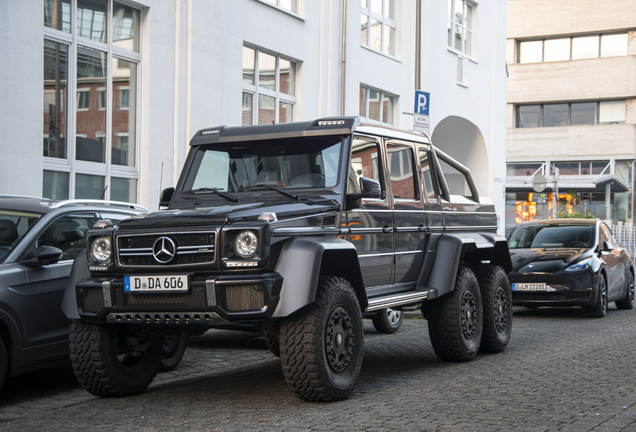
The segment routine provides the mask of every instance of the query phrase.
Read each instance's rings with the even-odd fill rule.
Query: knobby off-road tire
[[[633,309],[636,297],[636,294],[634,284],[634,277],[630,270],[628,273],[627,285],[627,289],[624,298],[615,302],[618,309],[628,310]]]
[[[277,357],[280,357],[280,350],[279,331],[272,329],[266,329],[268,330],[263,330],[263,334],[269,351]]]
[[[426,312],[430,339],[436,355],[444,361],[463,362],[472,360],[478,353],[482,337],[483,321],[482,299],[478,282],[473,272],[469,268],[460,267],[458,271],[455,286],[453,291],[427,305]]]
[[[162,347],[163,339],[159,338],[144,353],[141,357],[136,358],[125,354],[118,356],[117,327],[110,325],[103,325],[73,320],[71,325],[70,340],[70,357],[75,375],[83,388],[93,395],[105,397],[118,397],[131,395],[139,393],[146,389],[155,377],[162,357]]]
[[[505,272],[501,267],[492,265],[482,265],[476,269],[476,275],[482,295],[483,315],[483,333],[480,348],[480,352],[492,353],[500,353],[505,350],[510,339],[513,315],[512,308],[512,300],[511,287]]]
[[[164,372],[174,370],[178,365],[182,359],[186,351],[188,335],[183,329],[177,328],[169,328],[163,337],[163,341],[161,361],[158,370]]]
[[[320,278],[315,302],[307,307],[302,314],[288,318],[282,321],[279,334],[282,369],[287,383],[294,394],[305,401],[337,401],[346,398],[353,390],[359,375],[363,354],[363,328],[362,317],[357,297],[349,282],[339,277],[325,276]]]
[[[596,318],[603,318],[607,313],[608,306],[607,285],[605,278],[602,274],[599,275],[599,279],[597,291],[597,302],[595,307],[587,312],[588,316]]]
[[[389,308],[386,308],[379,311],[373,316],[372,321],[374,327],[378,332],[388,334],[392,334],[398,331],[402,323],[404,315],[402,311]]]

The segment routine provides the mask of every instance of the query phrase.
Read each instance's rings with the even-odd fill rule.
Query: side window
[[[613,244],[615,243],[612,234],[610,230],[605,224],[601,223],[600,225],[602,233],[602,234],[600,238],[601,240],[600,245],[601,243],[601,246],[603,241],[607,241]]]
[[[421,175],[424,186],[424,193],[427,201],[437,201],[437,196],[434,185],[429,156],[429,152],[424,149],[419,149],[419,163]]]
[[[72,260],[86,248],[86,236],[87,232],[95,223],[98,220],[94,213],[83,213],[79,214],[71,214],[62,216],[54,220],[40,236],[37,241],[37,246],[47,245],[59,248],[62,252],[62,260]]]
[[[412,149],[406,146],[389,143],[387,145],[388,164],[390,169],[391,188],[395,199],[419,199],[419,194],[416,193],[417,189],[416,177],[414,175],[414,159]]]
[[[347,193],[361,193],[360,180],[361,177],[369,178],[379,182],[384,193],[385,188],[383,184],[381,172],[381,163],[379,159],[379,145],[377,141],[371,138],[359,137],[355,137],[353,141],[348,179],[347,184]]]

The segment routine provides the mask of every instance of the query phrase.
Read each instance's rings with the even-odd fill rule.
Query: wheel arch
[[[25,362],[25,356],[21,344],[22,339],[18,330],[18,327],[12,317],[5,310],[0,310],[0,336],[3,340],[8,353],[8,374],[11,375],[13,370],[17,367],[19,367]]]
[[[474,269],[485,262],[502,267],[507,275],[512,269],[509,250],[505,238],[497,234],[485,233],[445,233],[440,236],[437,247],[435,261],[429,275],[421,274],[418,285],[422,285],[423,278],[425,281],[423,286],[431,292],[428,298],[433,298],[443,296],[454,289],[456,277],[460,265]]]
[[[357,296],[362,310],[368,305],[362,277],[355,248],[351,243],[342,239],[327,237],[294,237],[284,245],[280,255],[276,270],[283,278],[279,302],[273,314],[274,319],[287,316],[315,301],[318,282],[321,275],[341,276],[350,282]]]

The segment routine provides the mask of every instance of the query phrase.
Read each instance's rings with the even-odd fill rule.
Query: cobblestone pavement
[[[336,403],[307,403],[296,398],[287,390],[278,359],[268,352],[261,334],[215,330],[190,340],[185,357],[176,370],[158,375],[148,390],[137,396],[114,399],[101,399],[90,395],[79,387],[69,367],[36,372],[9,379],[0,398],[0,431],[84,430],[141,431],[169,430],[260,431],[412,431],[636,431],[636,376],[634,367],[636,354],[636,311],[618,311],[612,307],[605,319],[588,319],[580,309],[515,309],[512,340],[503,354],[480,355],[470,363],[444,363],[435,356],[428,337],[425,319],[407,319],[398,333],[390,335],[377,334],[369,322],[365,322],[365,356],[358,385],[348,400]]]

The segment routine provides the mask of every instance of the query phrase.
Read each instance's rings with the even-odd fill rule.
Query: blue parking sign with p
[[[415,92],[415,102],[414,113],[416,114],[429,115],[430,99],[430,93],[417,90]]]

